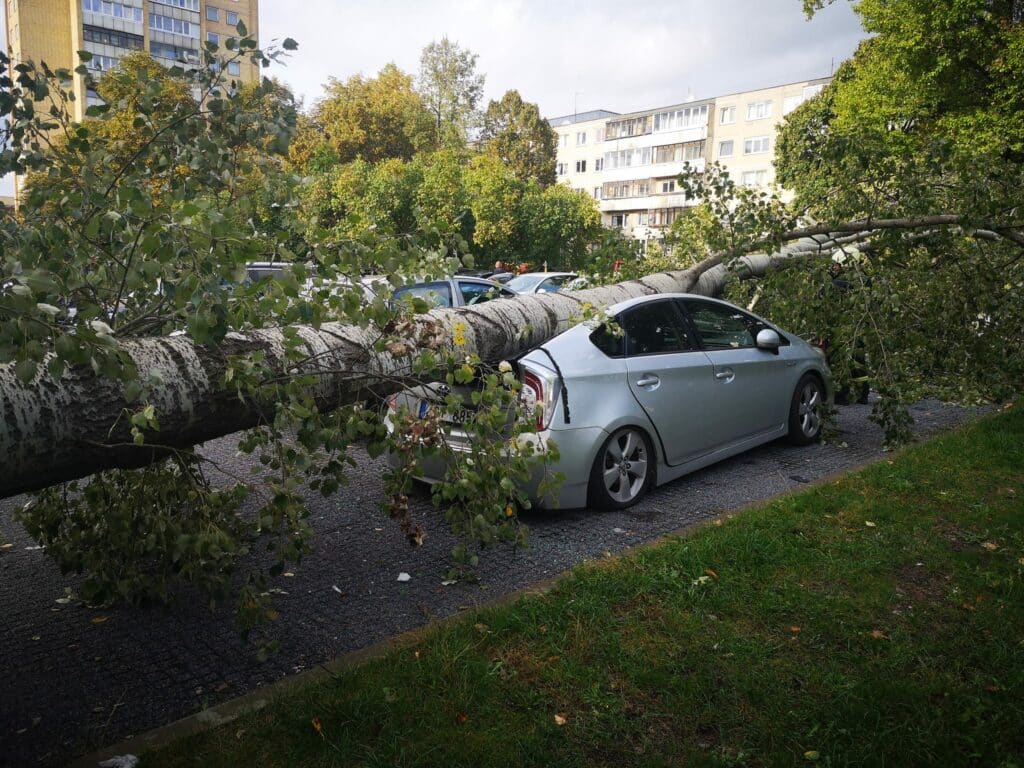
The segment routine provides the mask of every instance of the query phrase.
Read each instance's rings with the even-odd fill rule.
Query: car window
[[[431,283],[418,284],[401,288],[394,291],[393,295],[396,300],[408,296],[423,299],[436,308],[446,308],[452,306],[451,290],[447,282],[435,282]]]
[[[706,349],[756,348],[756,334],[768,326],[734,307],[695,300],[687,300],[685,304],[701,341]]]
[[[696,349],[684,322],[671,301],[658,301],[641,305],[623,314],[619,320],[625,335],[625,353],[630,356],[675,353]]]
[[[458,281],[458,286],[462,296],[464,305],[477,304],[498,297],[500,289],[486,283],[481,283],[469,281]]]
[[[526,292],[533,288],[542,278],[542,276],[532,275],[523,275],[511,279],[506,282],[506,287],[515,292]]]
[[[545,279],[538,287],[536,293],[558,292],[561,288],[568,280],[573,279],[573,276],[569,275],[564,275],[562,276],[553,277]]]

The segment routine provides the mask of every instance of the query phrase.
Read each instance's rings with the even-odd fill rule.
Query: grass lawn
[[[765,505],[681,539],[575,570],[550,593],[470,614],[339,678],[284,695],[263,711],[144,756],[143,766],[650,766],[935,765],[1024,766],[1024,407],[1018,407],[895,456],[843,480]]]

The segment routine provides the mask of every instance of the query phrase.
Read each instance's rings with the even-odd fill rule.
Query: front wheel
[[[820,440],[822,432],[825,394],[824,389],[819,379],[811,374],[805,374],[799,381],[792,398],[790,410],[788,440],[795,445],[806,445]]]
[[[607,509],[624,509],[638,502],[653,482],[655,456],[649,440],[644,432],[636,427],[624,427],[615,431],[602,446],[593,464],[588,487],[588,498],[590,506]]]

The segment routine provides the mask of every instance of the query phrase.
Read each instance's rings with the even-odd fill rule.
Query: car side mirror
[[[774,354],[778,354],[781,341],[779,335],[775,330],[766,328],[762,330],[757,334],[756,341],[757,348],[770,352]]]

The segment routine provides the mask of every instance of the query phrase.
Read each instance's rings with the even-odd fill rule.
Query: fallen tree
[[[410,357],[389,351],[379,330],[328,322],[318,327],[296,327],[302,361],[286,355],[285,330],[271,329],[229,334],[218,345],[197,345],[186,337],[127,339],[117,346],[137,370],[139,379],[150,381],[148,399],[159,422],[159,430],[149,430],[142,445],[135,444],[121,381],[100,377],[87,367],[72,368],[56,380],[43,364],[31,381],[21,381],[13,364],[0,366],[0,463],[0,496],[8,496],[79,478],[103,469],[141,467],[178,450],[258,425],[267,418],[260,409],[240,399],[224,382],[231,358],[262,352],[273,376],[314,374],[316,402],[323,411],[356,402],[371,392],[380,395],[396,389],[410,376]],[[413,340],[432,327],[440,330],[449,348],[458,328],[459,351],[493,365],[537,346],[581,319],[586,308],[602,308],[632,297],[654,293],[690,292],[711,296],[720,295],[730,270],[745,276],[760,275],[795,258],[826,255],[853,244],[869,244],[872,236],[893,230],[930,232],[937,228],[959,226],[958,216],[937,215],[896,220],[864,221],[799,228],[785,233],[778,239],[789,244],[773,253],[728,251],[713,255],[687,270],[656,274],[642,279],[570,293],[541,294],[458,309],[435,310],[409,326]],[[981,236],[1003,237],[985,229]]]

